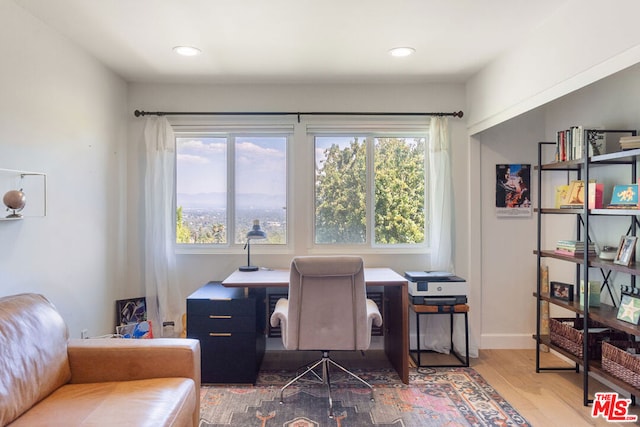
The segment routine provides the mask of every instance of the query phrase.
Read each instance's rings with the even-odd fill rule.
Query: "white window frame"
[[[292,187],[292,142],[294,138],[293,125],[286,123],[257,123],[253,122],[243,123],[234,122],[233,124],[183,125],[179,124],[173,125],[175,138],[196,137],[223,137],[227,139],[227,168],[226,172],[227,178],[227,242],[223,244],[177,244],[176,239],[176,219],[177,203],[174,209],[173,232],[173,238],[174,250],[176,254],[236,254],[244,252],[245,243],[235,243],[235,234],[236,230],[235,217],[236,209],[235,202],[235,142],[237,137],[248,136],[255,136],[282,137],[286,138],[286,166],[287,170],[286,185],[286,200],[287,206],[285,214],[287,243],[283,244],[252,244],[252,252],[260,253],[259,246],[269,246],[269,253],[291,253],[293,245],[293,231],[291,225]],[[174,198],[177,189],[176,185],[177,173],[174,179]]]
[[[345,126],[338,126],[324,123],[308,125],[306,130],[308,142],[312,148],[312,170],[311,205],[309,209],[310,221],[313,229],[310,238],[310,252],[319,254],[330,253],[362,253],[421,254],[430,253],[430,226],[432,213],[429,205],[428,185],[425,185],[425,242],[418,244],[375,244],[375,228],[373,224],[375,205],[374,197],[375,193],[374,158],[374,139],[388,137],[423,137],[426,141],[424,158],[425,180],[429,180],[429,125],[425,123],[383,122],[374,122],[372,123],[352,123]],[[315,150],[315,136],[366,136],[367,169],[366,174],[367,186],[367,216],[366,220],[367,232],[367,242],[360,244],[318,244],[315,240]]]

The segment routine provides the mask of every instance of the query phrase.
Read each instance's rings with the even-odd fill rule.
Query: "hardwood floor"
[[[608,422],[603,417],[593,418],[591,414],[592,406],[583,406],[582,375],[571,371],[548,371],[535,373],[535,350],[480,350],[478,358],[472,358],[470,365],[479,373],[515,408],[534,426],[548,427],[609,426],[621,426],[640,425],[640,423],[620,422]],[[572,366],[550,353],[541,353],[541,366]],[[589,380],[591,396],[597,391],[615,391],[593,379]],[[632,406],[628,413],[640,416],[640,407]]]

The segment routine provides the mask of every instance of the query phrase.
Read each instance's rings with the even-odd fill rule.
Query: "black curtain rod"
[[[453,112],[449,113],[445,112],[152,112],[139,110],[135,110],[133,114],[137,117],[152,115],[160,116],[171,115],[210,115],[233,116],[243,115],[248,116],[275,116],[294,115],[298,117],[298,122],[300,122],[300,117],[304,115],[341,116],[450,116],[459,118],[463,118],[463,111]]]

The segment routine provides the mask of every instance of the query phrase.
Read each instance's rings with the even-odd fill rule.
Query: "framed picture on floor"
[[[144,296],[139,298],[125,299],[116,301],[116,327],[131,324],[136,324],[147,320],[146,300]]]

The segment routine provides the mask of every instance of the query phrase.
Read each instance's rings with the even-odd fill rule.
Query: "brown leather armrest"
[[[146,339],[107,339],[73,339],[68,341],[68,352],[71,371],[71,383],[83,383],[113,381],[121,381],[141,379],[169,377],[177,377],[192,378],[196,383],[196,388],[200,388],[200,345],[198,340],[174,338]]]
[[[71,374],[71,383],[86,383],[112,381],[122,381],[142,379],[174,377],[191,378],[195,383],[196,402],[193,417],[193,427],[197,426],[200,414],[201,359],[200,344],[198,340],[177,338],[143,339],[75,339],[69,340],[67,345]]]

